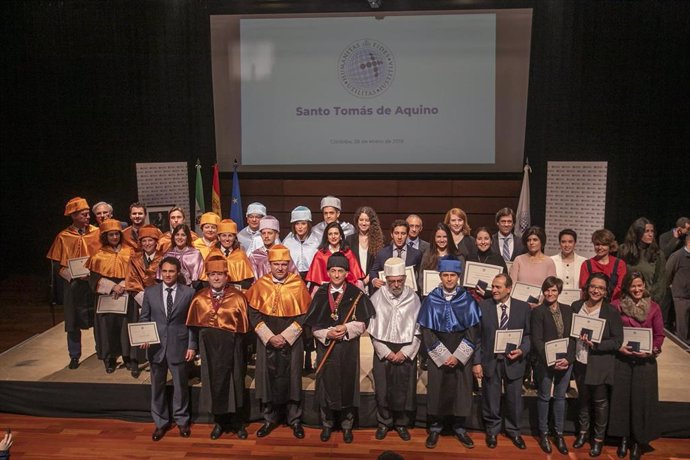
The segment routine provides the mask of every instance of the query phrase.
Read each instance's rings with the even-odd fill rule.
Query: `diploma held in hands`
[[[495,276],[503,272],[503,267],[494,265],[469,261],[466,262],[463,280],[463,287],[473,288],[480,284],[481,289],[486,289],[483,283],[486,283],[486,286],[490,285]]]
[[[511,293],[511,298],[522,301],[530,303],[537,303],[541,293],[541,288],[542,287],[519,282],[514,284],[513,289]]]
[[[523,329],[516,329],[514,330],[496,330],[495,335],[494,348],[493,353],[498,354],[506,354],[515,349],[518,348],[522,341]]]
[[[557,339],[551,341],[545,342],[545,351],[547,366],[553,366],[557,360],[562,359],[567,357],[567,351],[569,343],[569,338],[565,338]]]
[[[422,295],[427,296],[434,289],[439,286],[440,282],[439,273],[438,271],[430,270],[423,270],[423,286]]]
[[[590,335],[589,340],[595,343],[600,343],[603,334],[603,330],[606,323],[606,319],[597,318],[576,314],[574,314],[573,317],[570,334],[571,337],[580,338],[582,334]]]
[[[623,327],[624,337],[623,344],[632,348],[631,351],[645,353],[652,353],[652,328],[639,328]]]
[[[99,295],[98,300],[97,306],[96,313],[101,314],[111,313],[112,314],[127,314],[128,294],[124,294],[116,299],[110,294],[106,295]]]
[[[72,279],[84,277],[89,276],[90,272],[88,268],[85,267],[85,263],[90,258],[87,256],[85,257],[81,257],[68,260],[68,267]]]
[[[132,323],[128,324],[128,331],[130,343],[131,346],[139,346],[147,343],[152,344],[156,344],[160,343],[160,340],[156,324],[155,322],[142,322],[138,323]]]

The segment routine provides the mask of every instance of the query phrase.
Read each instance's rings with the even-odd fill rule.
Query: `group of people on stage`
[[[422,219],[415,214],[392,222],[387,246],[376,211],[365,205],[355,211],[354,225],[340,221],[341,200],[329,195],[320,202],[324,220],[314,226],[310,209],[300,205],[291,212],[291,231],[281,242],[279,223],[260,202],[248,205],[246,228],[210,212],[201,215],[199,236],[187,226],[182,208],[170,209],[170,233],[145,224],[146,208],[141,202],[130,205],[130,226],[112,218],[112,206],[102,202],[93,207],[99,227],[90,225],[90,207],[84,198],[75,197],[66,204],[64,215],[71,217],[72,225],[58,234],[48,254],[64,287],[65,325],[71,370],[80,367],[81,330],[94,326],[97,356],[110,374],[116,370],[119,357],[136,379],[146,358],[151,368],[153,440],[160,440],[175,422],[182,437],[191,435],[187,363],[201,355],[202,397],[215,419],[212,440],[232,431],[242,440],[248,436],[241,417],[248,353],[256,355],[256,398],[260,401],[264,423],[255,435],[265,437],[285,419],[297,438],[304,438],[302,369],[311,366],[311,348],[316,350],[316,396],[324,443],[339,424],[345,443],[353,442],[353,427],[360,396],[360,337],[367,331],[374,348],[373,369],[378,440],[392,430],[408,441],[416,407],[418,360],[428,369],[427,398],[428,448],[435,447],[445,426],[468,448],[475,446],[464,425],[472,405],[474,378],[481,382],[486,445],[495,448],[502,430],[520,450],[526,447],[520,433],[523,379],[533,377],[537,388],[540,447],[546,452],[569,453],[563,437],[566,392],[574,375],[579,395],[578,431],[573,447],[580,448],[590,439],[592,458],[601,454],[605,434],[621,438],[618,456],[636,458],[657,434],[654,421],[658,392],[656,359],[664,342],[663,306],[670,286],[675,307],[677,331],[686,340],[690,290],[690,221],[684,219],[657,245],[654,225],[645,218],[636,219],[619,249],[610,230],[600,229],[592,234],[595,256],[587,260],[576,253],[577,234],[568,228],[559,233],[560,252],[550,258],[544,254],[545,232],[532,226],[519,239],[513,232],[515,213],[507,207],[496,213],[497,233],[481,226],[472,235],[466,212],[453,207],[435,227],[430,242],[421,240]],[[498,266],[500,272],[485,283],[463,288],[462,277],[467,261]],[[154,322],[160,341],[130,347],[128,324]],[[624,343],[624,327],[652,329],[653,349],[641,352],[632,342]],[[584,329],[571,338],[574,316],[604,320],[599,338]],[[541,295],[524,301],[511,297],[514,283],[541,286]],[[495,350],[501,331],[520,331],[519,342]],[[438,271],[438,285],[423,296],[421,290],[425,270]],[[116,300],[127,295],[122,311],[102,310],[98,302],[104,297]],[[581,289],[581,299],[569,305],[558,301],[563,289]],[[172,415],[164,391],[169,370],[173,380]],[[551,360],[547,351],[559,339],[566,347]],[[414,290],[407,276],[414,276],[420,289]],[[553,426],[548,426],[551,398]]]

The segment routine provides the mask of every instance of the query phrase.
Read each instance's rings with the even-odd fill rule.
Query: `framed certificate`
[[[578,289],[564,289],[561,293],[558,298],[558,302],[568,305],[572,305],[576,301],[581,300],[581,291]]]
[[[74,258],[68,260],[68,268],[70,272],[72,279],[84,277],[89,276],[90,272],[85,266],[86,261],[89,259],[89,255],[85,257]]]
[[[125,294],[115,299],[109,294],[105,295],[99,295],[98,300],[96,311],[97,314],[104,314],[108,313],[115,314],[121,314],[123,315],[127,313],[128,295],[129,294]]]
[[[519,282],[514,284],[511,294],[511,298],[522,301],[530,303],[538,303],[541,292],[541,288],[542,287]]]
[[[405,270],[406,280],[405,285],[410,287],[412,290],[417,291],[417,285],[416,278],[413,266],[407,266]],[[385,275],[384,270],[380,270],[378,274],[381,280],[385,281]]]
[[[545,343],[545,351],[547,366],[553,366],[558,359],[566,358],[570,338],[566,338],[558,339],[546,342]]]
[[[631,347],[632,351],[646,353],[652,353],[653,343],[652,338],[653,336],[651,328],[639,328],[623,327],[624,336],[623,345]]]
[[[508,353],[511,351],[519,347],[521,343],[523,333],[523,329],[517,329],[513,330],[496,330],[495,334],[494,349],[493,353],[500,354]]]
[[[576,314],[573,315],[570,336],[577,338],[584,334],[588,336],[590,341],[600,344],[606,322],[606,319],[597,318]]]
[[[146,343],[152,344],[156,344],[160,343],[160,340],[156,324],[155,322],[142,322],[138,323],[132,323],[128,324],[128,330],[130,345],[133,346],[139,346]]]
[[[491,283],[495,276],[503,272],[503,267],[494,265],[469,261],[465,263],[465,267],[463,281],[463,287],[473,288],[479,285],[482,289],[486,290]]]
[[[434,289],[439,286],[440,282],[439,273],[438,271],[430,270],[423,270],[423,284],[422,295],[427,296]]]

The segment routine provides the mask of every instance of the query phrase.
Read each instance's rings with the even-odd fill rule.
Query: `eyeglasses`
[[[608,289],[604,286],[596,286],[590,285],[589,288],[589,290],[593,290],[603,292],[607,290]]]

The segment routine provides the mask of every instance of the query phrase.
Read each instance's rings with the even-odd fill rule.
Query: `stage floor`
[[[84,353],[79,369],[69,370],[64,327],[62,323],[36,335],[0,354],[0,411],[56,416],[108,416],[133,419],[146,419],[148,415],[148,403],[150,396],[150,374],[145,369],[138,378],[133,378],[128,370],[121,365],[113,374],[107,374],[101,361],[90,351],[94,349],[93,329],[82,332],[82,342]],[[665,436],[690,436],[690,394],[686,378],[690,373],[690,354],[670,340],[664,341],[663,352],[658,359],[660,408]],[[360,388],[363,397],[359,416],[360,426],[375,426],[375,407],[372,368],[373,350],[370,339],[366,336],[361,339]],[[316,412],[307,408],[313,406],[315,384],[314,373],[303,375],[303,387],[305,391],[305,422],[318,423]],[[536,420],[535,397],[534,390],[525,393],[525,412],[523,416],[523,429],[534,430]],[[418,402],[417,423],[425,421],[426,372],[419,370],[417,384]],[[246,386],[248,390],[249,420],[260,419],[259,406],[253,398],[254,369],[249,365]],[[201,384],[197,378],[192,378],[192,399],[198,403],[193,407],[199,420],[208,419],[198,397]],[[479,397],[477,394],[469,424],[481,428]],[[567,429],[575,418],[575,401],[571,400],[569,404]],[[108,394],[107,399],[99,400],[98,394]]]

